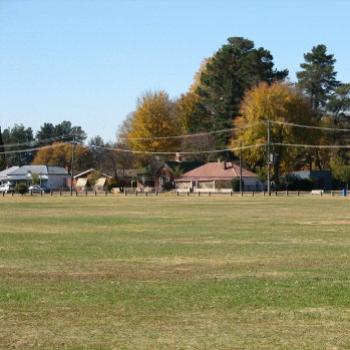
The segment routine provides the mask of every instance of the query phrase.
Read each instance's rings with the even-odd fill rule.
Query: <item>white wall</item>
[[[70,176],[66,175],[49,175],[48,178],[48,182],[47,182],[49,189],[53,190],[57,190],[62,189],[67,187],[66,182],[67,181],[66,179]]]

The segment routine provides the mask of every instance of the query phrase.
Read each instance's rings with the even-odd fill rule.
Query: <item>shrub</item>
[[[302,191],[311,191],[313,188],[313,181],[310,179],[303,179],[297,176],[293,175],[289,175],[282,179],[282,180],[279,186],[278,190],[283,190],[287,189],[293,191],[299,190]]]
[[[169,191],[175,188],[174,182],[170,181],[167,181],[169,182],[165,182],[163,185],[163,188],[165,191]]]
[[[107,183],[107,187],[108,191],[111,191],[112,188],[119,187],[121,189],[123,188],[123,184],[121,182],[114,178],[110,178],[112,179],[109,179]]]
[[[232,190],[236,192],[240,191],[240,179],[238,178],[234,178],[232,181]],[[244,182],[242,179],[242,190],[244,190]]]
[[[28,186],[26,184],[22,183],[17,183],[19,184],[16,184],[15,188],[15,192],[21,194],[21,195],[25,194],[28,190]]]
[[[88,175],[87,180],[87,186],[93,188],[93,187],[96,183],[96,182],[101,176],[101,172],[99,171],[96,171],[92,172],[92,173]]]

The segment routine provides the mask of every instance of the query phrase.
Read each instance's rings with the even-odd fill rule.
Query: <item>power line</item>
[[[67,138],[71,138],[74,136],[72,135],[62,135],[60,136],[54,137],[46,139],[40,140],[35,140],[29,141],[22,143],[4,144],[4,147],[7,148],[12,148],[24,146],[29,146],[34,145],[40,143],[45,143],[63,140]]]
[[[100,149],[108,151],[113,151],[122,153],[150,155],[173,155],[180,154],[184,155],[207,154],[212,154],[226,152],[231,152],[256,148],[266,147],[268,143],[259,143],[255,144],[233,147],[229,147],[221,149],[209,150],[183,151],[140,151],[115,147],[99,146],[93,145],[85,147],[95,149]],[[307,148],[330,149],[350,149],[350,145],[333,145],[311,144],[282,143],[276,143],[270,142],[270,146],[294,147],[295,148]],[[13,154],[28,153],[38,151],[45,149],[56,148],[64,146],[71,145],[71,143],[64,142],[59,144],[53,144],[39,147],[29,148],[18,150],[6,151],[0,152],[0,154]]]
[[[93,145],[89,146],[86,146],[87,148],[108,150],[109,151],[113,151],[123,153],[135,154],[158,155],[172,155],[181,154],[185,155],[196,154],[209,154],[225,152],[230,151],[236,151],[242,149],[242,150],[261,147],[266,145],[262,143],[260,144],[256,144],[248,145],[240,147],[227,148],[214,150],[208,150],[186,151],[142,151],[132,150],[114,147],[100,146]],[[26,153],[43,150],[44,149],[56,148],[61,147],[65,145],[71,145],[71,143],[64,142],[64,143],[48,145],[39,147],[29,148],[18,150],[0,152],[0,154],[15,154]]]
[[[32,148],[28,148],[19,150],[6,151],[0,152],[0,154],[15,154],[24,153],[28,153],[41,150],[43,149],[47,149],[61,147],[69,144],[64,142],[65,143],[47,145],[45,146],[36,147]]]
[[[212,135],[231,132],[237,130],[242,130],[254,127],[254,126],[263,124],[262,120],[260,122],[244,125],[246,126],[230,128],[213,131],[196,133],[190,134],[177,135],[167,136],[143,137],[135,138],[121,137],[118,139],[122,140],[129,141],[128,140],[143,141],[162,140],[171,139],[179,139],[197,137]]]
[[[328,145],[304,144],[299,144],[281,143],[271,143],[271,145],[276,146],[290,147],[301,148],[309,148],[328,149],[350,149],[350,145]]]
[[[247,145],[240,147],[227,148],[214,150],[208,150],[186,151],[144,151],[130,150],[121,148],[101,146],[92,145],[87,147],[91,148],[95,148],[124,153],[136,154],[153,155],[173,155],[180,154],[184,155],[203,154],[211,154],[232,151],[237,151],[241,149],[243,150],[255,148],[264,147],[266,143],[262,143],[256,144]]]
[[[349,132],[350,132],[350,129],[346,128],[338,128],[324,127],[320,126],[308,125],[293,123],[280,121],[276,121],[270,120],[270,122],[271,124],[286,125],[294,127],[309,129],[310,129],[329,131]]]
[[[258,123],[249,124],[241,127],[237,127],[218,130],[189,134],[178,135],[153,137],[127,138],[129,137],[119,137],[120,140],[150,141],[154,140],[177,139],[197,137],[212,135],[231,132],[237,130],[242,130],[254,127],[254,126],[262,124],[264,122],[256,122]],[[12,148],[24,146],[31,146],[40,143],[45,143],[64,140],[65,139],[72,139],[77,135],[70,134],[39,140],[34,140],[21,143],[4,144],[5,148]]]

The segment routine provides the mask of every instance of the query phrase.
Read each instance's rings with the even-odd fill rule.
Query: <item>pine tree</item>
[[[322,115],[322,109],[326,107],[328,101],[331,95],[339,85],[339,83],[336,79],[337,72],[335,70],[334,65],[336,61],[333,54],[327,54],[327,47],[324,45],[317,45],[312,48],[311,52],[304,54],[305,63],[303,63],[299,66],[303,69],[297,73],[298,85],[309,98],[312,109],[320,115]]]
[[[211,120],[211,130],[230,128],[233,120],[239,113],[240,104],[244,96],[245,92],[262,81],[269,83],[278,80],[284,79],[288,74],[288,70],[278,71],[274,69],[273,57],[269,51],[261,47],[255,49],[254,42],[240,37],[233,37],[228,39],[228,43],[224,45],[215,53],[213,57],[207,60],[206,66],[201,68],[200,81],[197,85],[196,92],[200,97],[200,101],[204,107],[208,116]],[[220,135],[217,141],[219,147],[225,147],[227,143],[228,139],[227,135]]]

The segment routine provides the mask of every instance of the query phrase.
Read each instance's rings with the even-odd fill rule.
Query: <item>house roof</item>
[[[240,166],[232,162],[209,162],[186,173],[181,176],[177,181],[202,180],[232,180],[232,179],[240,176]],[[256,174],[242,167],[242,177],[257,177]]]
[[[91,169],[88,169],[75,175],[74,178],[74,179],[78,179],[82,177],[86,177],[88,174],[99,171],[93,168],[89,168]],[[111,178],[112,176],[103,172],[101,172],[101,175],[105,176],[103,177]]]
[[[9,172],[8,176],[13,177],[27,176],[28,173],[34,173],[40,175],[38,176],[45,175],[68,175],[68,171],[62,167],[57,166],[35,165],[27,165],[19,167],[10,173]]]
[[[10,167],[1,171],[0,172],[0,181],[8,178],[7,177],[7,176],[20,167],[17,166],[14,166]]]
[[[171,170],[176,171],[174,170],[178,169],[184,173],[188,172],[204,164],[202,163],[204,162],[198,162],[192,161],[194,162],[184,161],[180,162],[172,161],[166,161],[164,165],[168,166]]]
[[[152,176],[156,175],[165,165],[173,171],[175,171],[177,168],[184,173],[189,171],[203,164],[203,162],[190,162],[182,161],[184,162],[168,161],[159,161],[148,165],[143,168],[139,169],[137,175],[142,176],[140,175]]]

